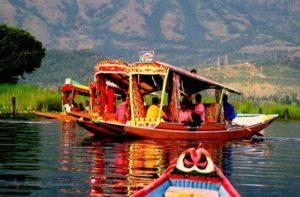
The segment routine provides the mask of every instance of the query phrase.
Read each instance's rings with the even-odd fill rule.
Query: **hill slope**
[[[208,62],[215,61],[217,56],[229,54],[229,61],[234,62],[239,59],[255,60],[259,58],[273,58],[275,54],[279,56],[286,56],[291,52],[299,50],[300,38],[299,34],[300,30],[300,0],[281,1],[277,0],[261,0],[257,1],[237,0],[212,0],[208,1],[194,0],[187,1],[173,0],[104,0],[100,1],[94,0],[76,0],[72,1],[56,0],[47,1],[33,0],[14,1],[10,0],[0,0],[0,22],[8,23],[28,30],[44,42],[47,48],[79,50],[80,49],[91,49],[101,52],[103,56],[123,58],[129,61],[137,60],[136,55],[139,49],[155,48],[160,59],[171,63],[188,65],[197,64],[204,64]]]
[[[300,80],[300,71],[299,69],[283,66],[268,66],[270,67],[257,66],[247,63],[242,64],[238,64],[219,67],[209,67],[203,68],[199,70],[199,74],[211,79],[216,80],[227,85],[234,87],[242,91],[245,97],[253,96],[256,97],[263,97],[276,96],[280,98],[284,97],[285,95],[289,95],[296,98],[300,96],[300,86],[299,88]]]

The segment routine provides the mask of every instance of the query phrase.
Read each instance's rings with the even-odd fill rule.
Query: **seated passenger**
[[[204,122],[201,120],[201,116],[197,113],[195,112],[191,112],[192,122],[191,120],[191,125],[192,127],[196,127],[201,126],[201,124]]]
[[[77,103],[73,101],[72,103],[71,112],[77,112],[78,111],[78,107]]]
[[[160,107],[159,106],[159,99],[157,97],[153,97],[152,100],[152,104],[148,109],[146,114],[146,118],[149,119],[154,118],[158,118],[159,114]],[[167,119],[167,115],[163,112],[165,111],[162,111],[162,117],[166,119]]]
[[[191,110],[188,109],[186,103],[187,105],[186,101],[183,101],[183,103],[181,103],[181,109],[179,111],[178,122],[181,123],[187,124],[191,124],[192,119],[192,115]]]
[[[128,119],[127,115],[128,115],[127,111],[128,111],[127,107],[128,108],[126,100],[126,94],[123,94],[121,97],[122,101],[117,107],[116,113],[117,121],[124,123],[126,123],[126,122]]]
[[[73,106],[73,105],[68,104],[70,103],[66,103],[64,106],[65,112],[70,113]]]
[[[224,94],[223,97],[222,102],[223,100],[224,116],[224,117],[227,128],[230,128],[232,123],[232,121],[236,116],[236,114],[233,106],[229,103],[228,102],[228,95]]]
[[[201,118],[202,122],[205,122],[205,108],[203,104],[202,102],[201,104],[202,98],[201,94],[198,94],[195,96],[196,104],[194,108],[195,113],[199,114]]]
[[[84,111],[88,113],[89,113],[91,109],[89,103],[89,102],[87,99],[84,103]]]
[[[82,103],[79,103],[78,108],[77,106],[77,111],[84,111],[84,107]]]

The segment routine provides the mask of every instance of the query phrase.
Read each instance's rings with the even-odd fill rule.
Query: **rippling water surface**
[[[125,196],[145,186],[158,177],[171,161],[187,148],[198,145],[199,141],[171,140],[165,141],[143,140],[119,141],[111,139],[94,139],[83,129],[73,123],[46,120],[39,122],[0,122],[0,195],[15,195],[54,196],[58,195],[63,196],[77,195],[84,196],[90,195],[117,196]],[[300,121],[292,121],[287,123],[278,121],[269,126],[266,130],[266,138],[254,138],[250,140],[223,142],[202,142],[205,148],[211,153],[216,164],[220,167],[231,182],[243,196],[296,196],[300,194]]]

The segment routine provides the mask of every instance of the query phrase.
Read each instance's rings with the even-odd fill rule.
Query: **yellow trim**
[[[222,88],[221,94],[219,100],[219,104],[217,117],[217,121],[220,122],[221,116],[222,103],[223,97],[225,90],[225,88]]]
[[[135,126],[134,109],[133,102],[133,94],[132,87],[133,89],[132,84],[132,76],[130,73],[129,78],[129,87],[130,101],[131,117],[130,125],[133,126]]]
[[[87,86],[81,85],[76,85],[72,84],[74,87],[88,91],[91,89]]]
[[[159,112],[158,117],[157,123],[159,123],[161,120],[162,111],[164,98],[165,97],[165,93],[168,77],[169,71],[169,67],[166,72],[163,84],[162,93],[161,99]]]
[[[219,104],[223,103],[222,102],[223,97],[225,88],[223,88],[221,92],[221,94],[219,100]]]

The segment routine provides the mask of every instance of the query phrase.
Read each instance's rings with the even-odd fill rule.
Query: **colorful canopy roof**
[[[94,68],[94,74],[101,73],[120,73],[127,74],[128,72],[128,63],[124,62],[126,61],[118,60],[105,60],[97,63]]]
[[[200,91],[206,89],[221,89],[226,88],[224,89],[232,93],[242,94],[238,90],[206,78],[200,75],[196,74],[194,74],[184,69],[164,63],[160,62],[158,63],[162,64],[170,69],[171,71],[180,75],[184,85],[185,90],[186,89],[190,91],[187,93],[191,93],[192,94]]]
[[[142,94],[150,93],[154,91],[160,91],[162,86],[163,78],[162,76],[167,74],[167,70],[169,69],[169,76],[173,73],[180,75],[182,83],[181,85],[185,93],[189,95],[194,94],[200,91],[207,89],[224,89],[232,93],[242,94],[238,90],[206,78],[197,74],[193,74],[186,70],[166,63],[156,61],[147,63],[137,62],[129,64],[121,60],[107,60],[99,62],[95,65],[94,74],[109,74],[105,78],[112,82],[116,84],[123,89],[128,89],[128,76],[138,74],[143,75],[139,82],[141,88]]]
[[[61,91],[65,92],[68,91],[75,91],[79,93],[80,94],[89,96],[88,95],[90,94],[90,90],[88,86],[85,86],[74,80],[70,79],[66,79],[65,84],[61,86]]]
[[[160,88],[154,88],[161,84],[162,80],[158,77],[153,75],[162,75],[166,74],[167,67],[170,71],[170,74],[173,73],[180,75],[184,92],[190,95],[206,89],[221,89],[225,88],[228,92],[240,94],[242,93],[233,88],[226,86],[222,84],[206,78],[197,74],[194,74],[182,68],[177,67],[166,63],[156,61],[152,63],[146,63],[136,62],[130,65],[129,71],[133,73],[130,74],[135,74],[152,75],[152,78],[148,77],[148,79],[144,79],[143,82],[149,85],[155,89],[152,90],[155,91],[160,90]],[[147,68],[148,65],[151,68]]]

